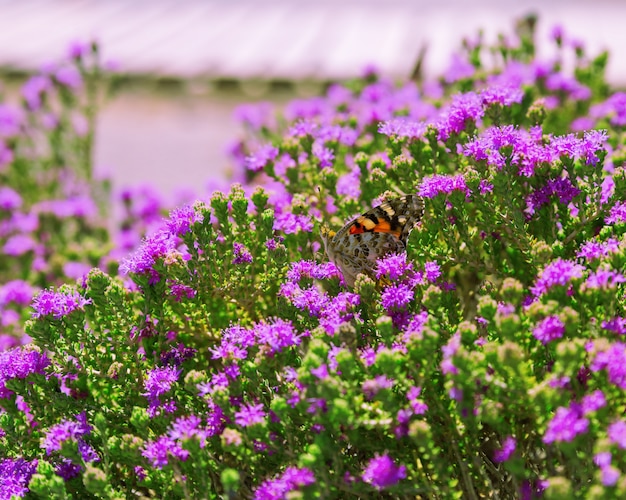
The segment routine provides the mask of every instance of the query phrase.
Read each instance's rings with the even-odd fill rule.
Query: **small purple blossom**
[[[254,332],[258,345],[265,345],[269,347],[272,354],[280,352],[290,347],[296,346],[301,343],[301,337],[294,328],[292,324],[288,321],[277,318],[269,322],[261,322],[254,326]]]
[[[8,238],[3,247],[3,251],[6,255],[15,257],[20,256],[32,251],[36,249],[36,243],[32,236],[25,234],[17,234]]]
[[[533,336],[545,345],[554,340],[561,338],[565,332],[565,326],[558,316],[549,316],[540,322],[533,331]]]
[[[319,162],[319,166],[323,168],[324,167],[329,167],[333,165],[333,161],[335,157],[333,151],[329,148],[325,147],[321,141],[317,140],[313,143],[312,150],[313,155]]]
[[[234,241],[233,246],[233,257],[232,264],[237,265],[247,263],[252,263],[253,259],[252,255],[243,244]]]
[[[162,436],[155,441],[147,442],[142,452],[142,456],[146,458],[150,462],[152,466],[158,469],[161,469],[168,464],[170,457],[172,457],[181,461],[185,461],[189,456],[189,451],[185,450],[177,441],[167,436]]]
[[[584,258],[588,261],[592,261],[619,251],[619,242],[615,239],[610,239],[604,242],[588,241],[583,244],[575,257]]]
[[[476,122],[482,118],[484,114],[484,108],[481,97],[472,91],[464,94],[457,94],[452,97],[452,102],[442,110],[440,117],[435,124],[438,131],[438,140],[446,141],[452,134],[457,134],[464,130],[468,123]]]
[[[163,258],[170,253],[176,251],[177,243],[168,230],[161,230],[146,239],[135,253],[128,257],[120,263],[120,273],[124,275],[132,273],[137,274],[149,273],[153,278],[154,267],[159,258]]]
[[[28,461],[22,458],[5,458],[0,461],[0,483],[1,487],[0,498],[3,500],[8,500],[16,497],[20,498],[25,496],[29,491],[28,485],[32,477],[36,472],[38,460]]]
[[[607,371],[609,381],[618,387],[626,390],[626,344],[619,342],[613,342],[607,350],[597,352],[590,366],[591,371],[596,372],[603,370]]]
[[[441,269],[439,265],[436,261],[430,261],[425,263],[424,268],[426,279],[432,283],[435,283],[442,274]]]
[[[22,205],[22,198],[19,193],[7,186],[2,186],[0,189],[0,209],[8,211],[14,210],[18,208]]]
[[[165,394],[170,391],[174,383],[178,380],[181,370],[174,366],[168,366],[151,369],[147,374],[144,383],[146,391],[143,395],[148,399],[149,403],[148,414],[152,417],[157,416],[161,408],[167,412],[173,409],[171,401],[163,404],[160,398]]]
[[[603,329],[613,332],[619,335],[622,335],[626,334],[626,318],[620,317],[616,317],[607,321],[603,321],[601,325]]]
[[[616,288],[617,284],[626,282],[626,278],[621,274],[612,270],[604,268],[601,268],[589,275],[585,283],[586,288],[591,289],[611,289]]]
[[[387,286],[381,294],[381,305],[387,310],[404,308],[414,299],[414,291],[407,285],[401,283]]]
[[[609,214],[605,219],[606,224],[612,225],[626,222],[626,202],[619,201],[610,209]]]
[[[82,85],[82,79],[81,75],[79,71],[76,67],[72,66],[66,66],[61,68],[55,73],[55,77],[56,81],[62,85],[67,87],[73,90],[79,89]]]
[[[618,420],[609,425],[607,431],[608,437],[611,442],[615,444],[622,449],[626,449],[626,423],[622,420]]]
[[[394,386],[394,381],[388,378],[384,375],[380,375],[372,379],[367,380],[362,383],[362,390],[367,400],[371,400],[375,397],[377,393],[384,389],[390,389]]]
[[[396,254],[389,254],[377,261],[376,273],[375,274],[376,278],[379,279],[384,276],[388,276],[391,281],[396,281],[405,275],[413,272],[413,262],[407,262],[407,254],[403,252]]]
[[[543,440],[547,444],[555,442],[572,442],[576,436],[587,432],[589,425],[589,420],[583,417],[582,408],[578,403],[572,403],[569,408],[563,407],[559,407],[553,417],[548,424]]]
[[[364,482],[368,483],[379,491],[386,488],[393,486],[406,477],[406,466],[402,465],[397,466],[389,455],[385,454],[383,455],[378,455],[370,460],[364,470],[361,476]]]
[[[0,398],[8,398],[14,393],[5,387],[6,382],[13,379],[24,379],[33,374],[37,374],[44,375],[46,367],[51,363],[46,355],[35,350],[31,350],[24,348],[14,348],[9,350],[0,352]]]
[[[188,233],[191,229],[192,225],[203,220],[203,216],[197,212],[193,206],[188,205],[188,206],[179,207],[171,211],[169,215],[169,219],[167,222],[167,227],[172,234],[178,236],[182,236]]]
[[[497,104],[508,107],[515,103],[521,103],[525,93],[519,87],[506,86],[491,86],[479,93],[484,103],[488,105]]]
[[[598,389],[591,393],[583,397],[581,404],[584,416],[596,411],[606,406],[606,399],[602,391]]]
[[[501,463],[509,460],[512,455],[516,449],[516,439],[512,436],[507,436],[504,440],[502,444],[501,448],[495,451],[494,456],[494,461],[497,463]]]
[[[4,285],[0,286],[0,307],[4,307],[11,303],[23,306],[29,305],[36,290],[27,282],[22,280],[13,280],[5,283]]]
[[[461,173],[453,176],[436,174],[422,180],[418,193],[421,196],[428,198],[433,198],[440,194],[449,194],[453,191],[457,190],[465,193],[466,196],[469,195],[470,191],[466,184],[465,179]]]
[[[60,423],[49,428],[43,441],[41,446],[46,452],[48,456],[54,451],[60,451],[63,443],[70,440],[76,441],[86,435],[90,434],[92,427],[87,423],[85,411],[81,414],[77,415],[75,420],[64,420]]]
[[[552,288],[556,286],[566,286],[571,280],[582,277],[584,267],[573,262],[559,258],[546,266],[541,273],[535,284],[531,290],[536,298],[546,293]]]
[[[243,427],[248,427],[265,422],[267,414],[263,409],[263,404],[250,404],[244,405],[235,414],[235,423]]]
[[[57,319],[61,318],[68,315],[77,310],[82,310],[84,306],[91,303],[91,299],[84,298],[77,290],[70,291],[70,290],[61,289],[58,291],[48,290],[44,290],[35,296],[32,305],[34,311],[31,316],[35,319],[50,315]]]
[[[253,172],[260,172],[269,163],[278,157],[279,150],[270,144],[266,144],[257,149],[253,154],[249,155],[246,159],[246,165],[247,169]]]
[[[305,467],[300,468],[292,466],[287,468],[284,472],[273,479],[269,479],[260,484],[258,488],[254,491],[254,500],[277,500],[287,498],[289,492],[296,491],[305,486],[312,485],[315,481],[315,477],[312,471]]]

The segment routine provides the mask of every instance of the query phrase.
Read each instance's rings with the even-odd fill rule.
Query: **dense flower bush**
[[[626,362],[624,288],[626,212],[624,122],[626,100],[604,82],[605,54],[591,60],[581,44],[555,29],[553,60],[536,59],[533,32],[522,30],[493,47],[467,42],[447,73],[435,82],[394,84],[373,71],[350,84],[330,86],[323,97],[291,102],[280,115],[264,104],[239,110],[249,134],[233,150],[246,183],[171,212],[168,221],[120,263],[123,280],[94,268],[74,286],[50,287],[36,295],[26,330],[33,343],[0,354],[2,492],[56,497],[259,498],[618,498],[626,495],[626,419]],[[387,256],[378,262],[376,282],[362,274],[352,290],[343,285],[341,273],[321,253],[317,228],[323,219],[338,227],[376,203],[401,193],[422,195],[427,211],[410,237],[406,254]],[[563,69],[571,59],[574,71]]]

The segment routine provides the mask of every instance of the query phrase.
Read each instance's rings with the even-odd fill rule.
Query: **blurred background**
[[[438,75],[449,65],[451,55],[465,37],[474,38],[481,28],[489,41],[501,32],[512,33],[514,20],[533,12],[539,16],[538,37],[545,40],[554,25],[561,25],[567,34],[583,41],[591,56],[608,49],[611,53],[608,71],[609,82],[617,86],[626,85],[626,59],[622,53],[626,43],[626,3],[618,0],[553,0],[549,2],[524,0],[437,0],[323,0],[319,1],[255,0],[0,0],[0,73],[22,76],[64,56],[69,42],[98,40],[105,60],[125,76],[124,84],[105,104],[99,115],[96,143],[96,169],[111,176],[116,189],[150,182],[174,201],[179,190],[205,191],[210,181],[228,178],[227,147],[241,132],[232,115],[237,104],[266,100],[279,104],[293,98],[319,94],[327,82],[359,76],[367,65],[375,65],[384,76],[408,78],[420,54],[424,54],[422,73],[426,78]]]

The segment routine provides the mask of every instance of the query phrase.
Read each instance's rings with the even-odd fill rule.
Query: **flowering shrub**
[[[79,284],[41,291],[33,301],[34,316],[25,326],[33,344],[1,353],[0,367],[2,480],[8,494],[118,498],[135,495],[163,498],[360,498],[482,498],[618,498],[626,495],[626,421],[623,416],[626,382],[624,287],[626,196],[624,169],[623,101],[604,81],[605,54],[590,60],[581,45],[556,30],[553,39],[558,52],[551,62],[535,58],[532,30],[492,48],[468,43],[439,82],[392,84],[373,72],[347,85],[332,85],[323,97],[292,102],[278,118],[264,106],[240,111],[250,135],[234,150],[245,178],[263,180],[264,188],[234,185],[230,191],[172,211],[168,221],[119,266],[132,285],[94,268]],[[386,256],[377,263],[376,282],[362,274],[351,289],[344,286],[340,271],[321,256],[317,221],[326,220],[338,227],[385,197],[401,192],[423,196],[426,209],[422,223],[411,233],[406,254]],[[563,72],[562,61],[574,53],[574,73]]]
[[[108,182],[93,178],[92,154],[97,106],[103,92],[101,77],[103,69],[96,45],[73,43],[63,61],[43,67],[41,72],[29,78],[22,87],[19,97],[12,102],[0,103],[0,245],[4,254],[0,266],[0,344],[2,349],[15,344],[23,334],[23,322],[28,316],[27,306],[36,290],[81,277],[98,264],[109,248],[105,218],[108,195]]]

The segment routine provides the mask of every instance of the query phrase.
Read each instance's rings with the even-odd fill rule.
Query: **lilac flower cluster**
[[[281,285],[279,295],[284,298],[297,309],[308,312],[310,316],[316,318],[329,336],[335,335],[343,324],[347,324],[359,316],[353,310],[359,303],[360,295],[349,292],[341,292],[334,297],[322,291],[313,284],[304,287],[299,283],[305,279],[325,279],[342,276],[333,264],[329,263],[319,265],[310,261],[293,262],[287,274],[287,281]]]
[[[43,290],[35,296],[32,306],[34,310],[33,314],[33,318],[38,318],[51,315],[56,319],[60,319],[65,316],[69,315],[76,310],[82,310],[87,305],[91,303],[91,299],[84,298],[78,291],[65,291]]]
[[[12,396],[13,392],[6,388],[6,382],[13,379],[25,379],[32,374],[38,374],[43,375],[47,366],[50,364],[49,358],[40,352],[26,348],[16,348],[0,352],[0,398],[8,398]]]
[[[283,473],[273,479],[269,479],[263,482],[254,492],[254,500],[272,500],[282,498],[287,498],[288,492],[297,491],[301,488],[315,483],[315,477],[312,471],[305,467],[300,468],[291,466],[285,469]]]
[[[393,460],[388,454],[385,454],[374,457],[369,461],[362,474],[363,481],[371,485],[378,490],[382,490],[393,486],[406,477],[406,466],[402,465],[396,465]]]

